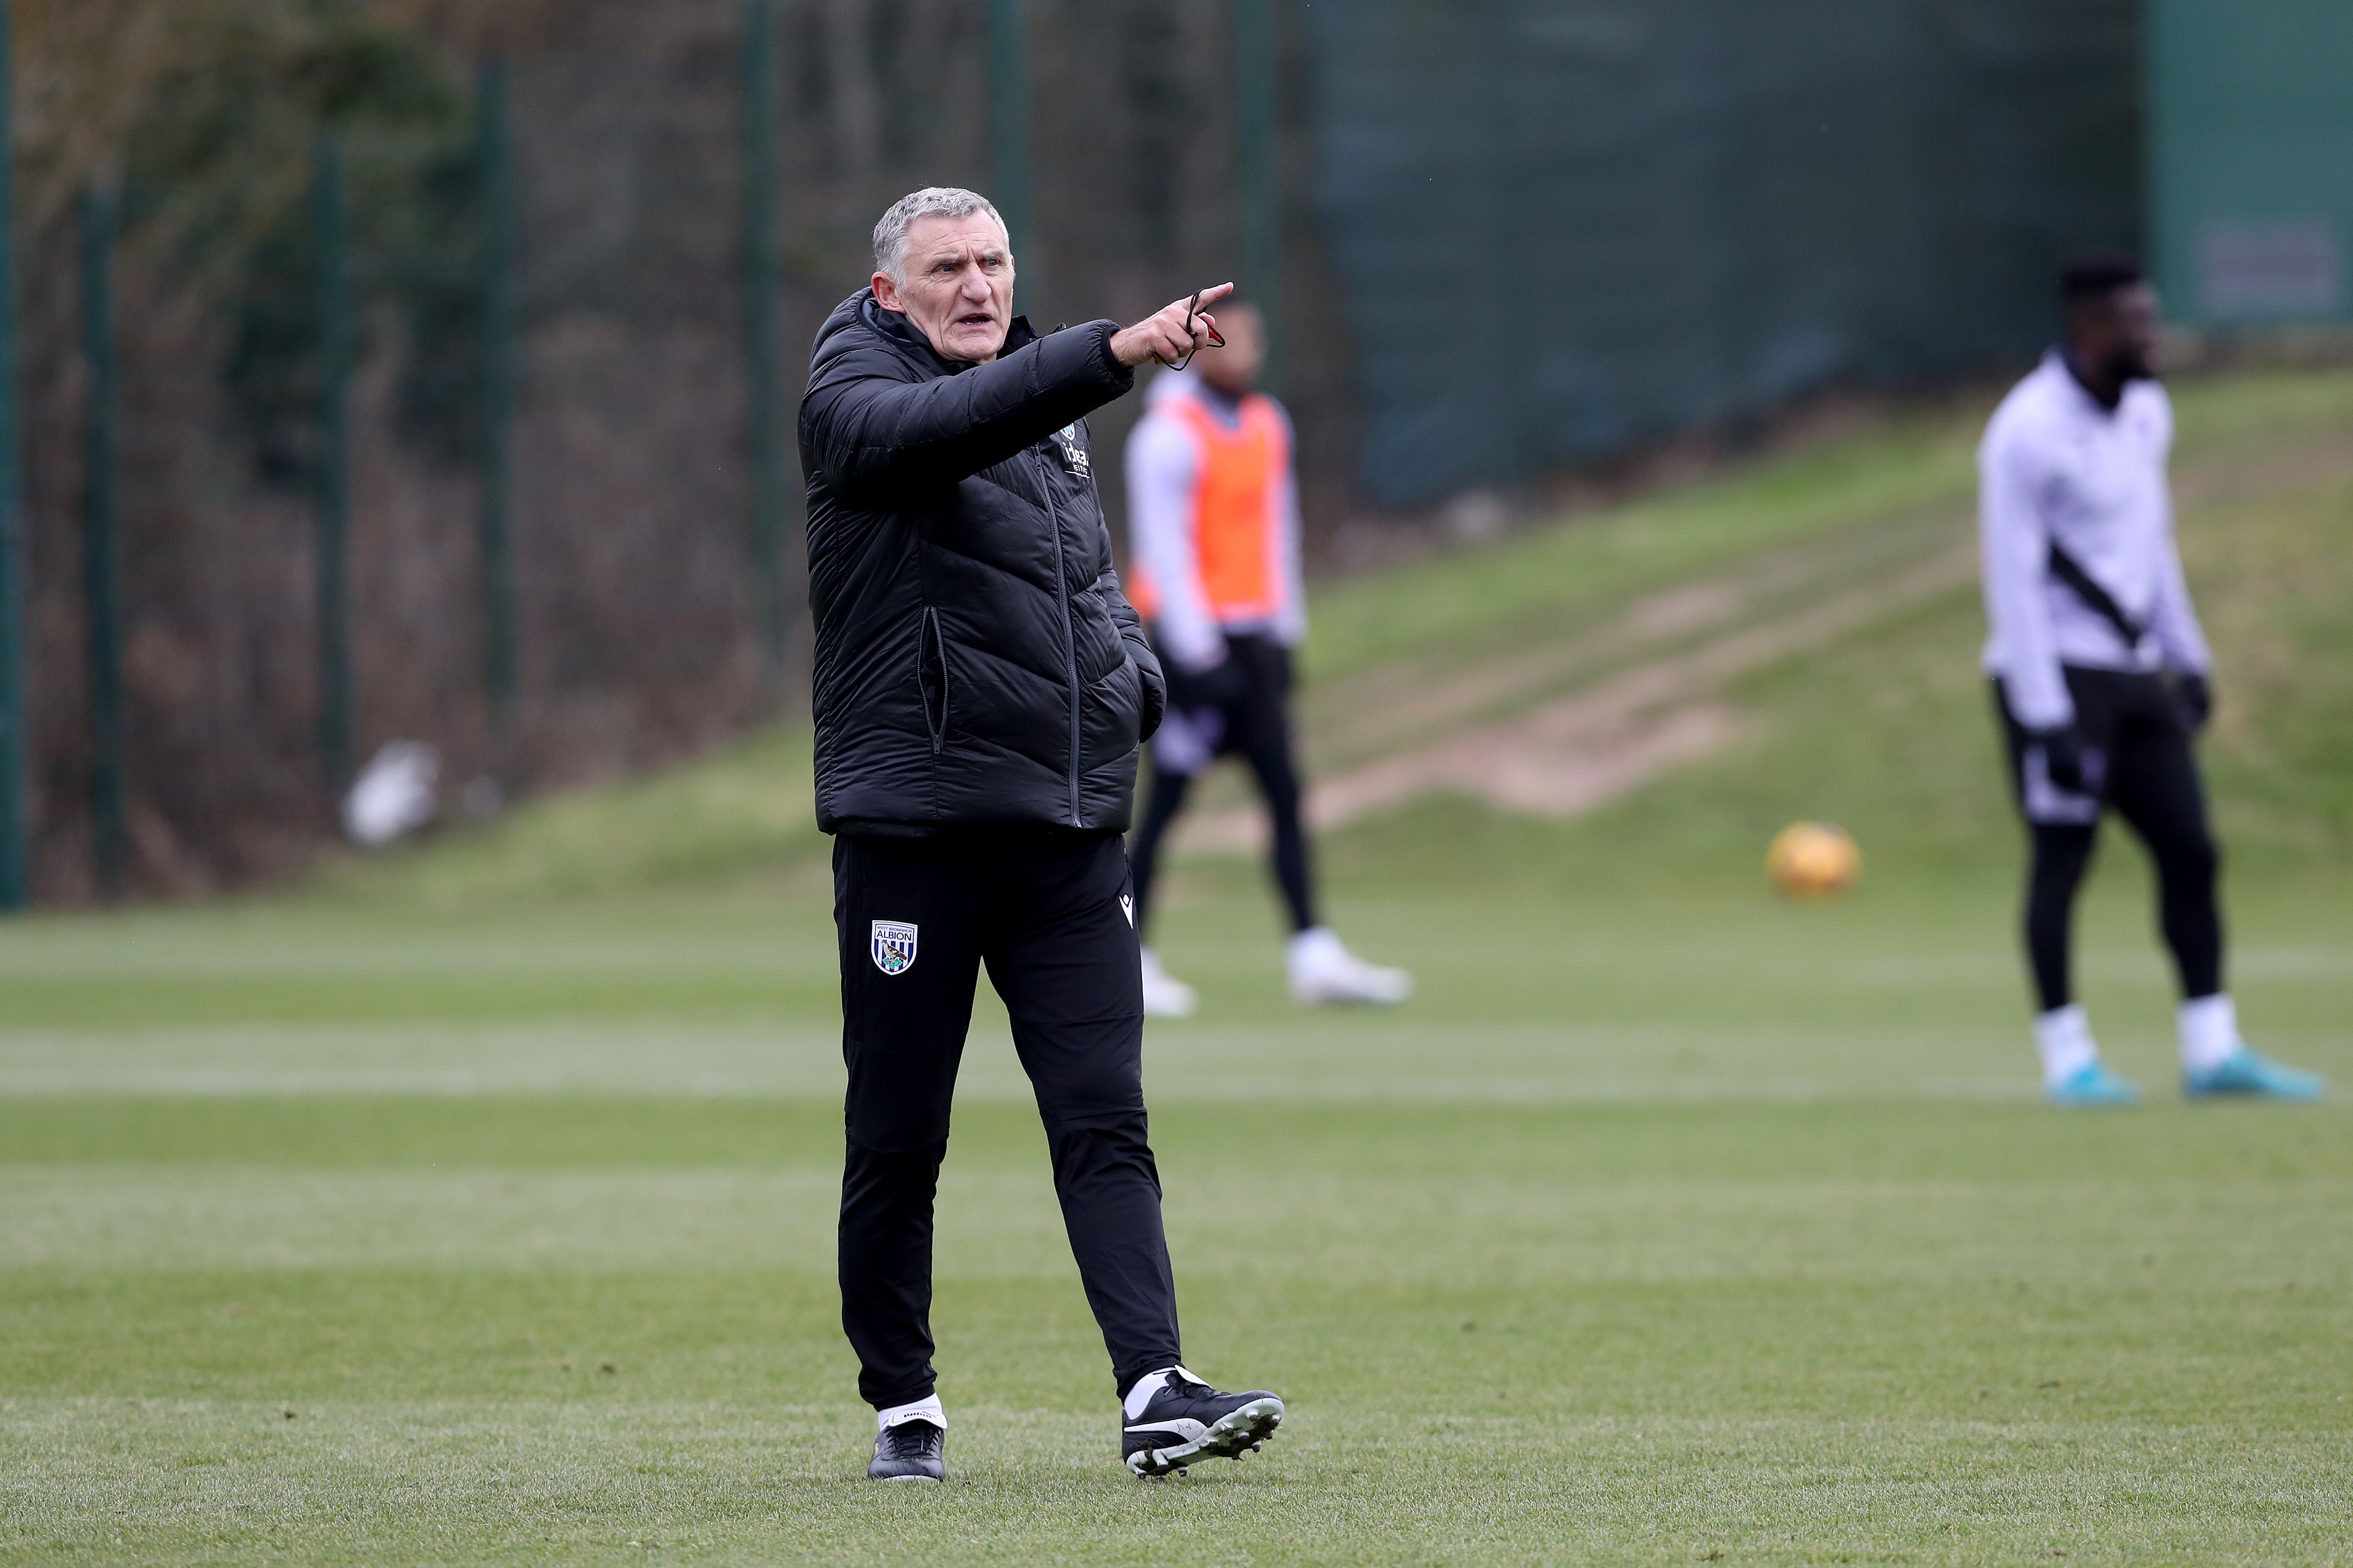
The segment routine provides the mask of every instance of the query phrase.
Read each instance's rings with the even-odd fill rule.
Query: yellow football
[[[1788,826],[1772,839],[1766,866],[1772,883],[1783,894],[1793,899],[1810,900],[1834,896],[1851,887],[1862,874],[1862,857],[1853,838],[1841,828],[1824,823],[1800,822]]]

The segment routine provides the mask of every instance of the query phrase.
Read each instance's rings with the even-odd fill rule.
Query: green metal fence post
[[[1242,295],[1256,305],[1265,324],[1268,354],[1261,380],[1271,391],[1278,388],[1283,341],[1282,302],[1282,210],[1277,76],[1277,38],[1271,0],[1235,0],[1234,22],[1237,54],[1239,112],[1238,132],[1244,233]]]
[[[993,202],[1005,221],[1018,275],[1035,278],[1030,242],[1032,237],[1029,191],[1029,114],[1030,89],[1024,0],[989,0],[989,71]]]
[[[792,614],[786,572],[785,542],[788,500],[782,438],[784,402],[777,313],[781,274],[779,255],[776,29],[773,0],[744,0],[742,48],[744,203],[744,342],[748,377],[748,431],[751,462],[751,541],[757,580],[764,676],[772,707],[780,692]]]
[[[88,656],[88,711],[92,764],[93,867],[99,889],[110,900],[121,894],[128,853],[123,663],[119,543],[119,447],[120,381],[112,303],[111,257],[115,216],[111,203],[96,189],[85,189],[79,197],[84,347],[89,380],[85,431],[83,576]]]
[[[353,734],[349,575],[350,475],[348,405],[353,344],[348,269],[348,219],[343,146],[332,134],[322,134],[314,149],[313,218],[318,293],[319,446],[316,476],[316,606],[319,671],[318,744],[322,774],[330,795],[338,798],[352,777]]]
[[[515,192],[511,143],[509,74],[505,60],[493,56],[480,68],[478,104],[478,156],[482,216],[480,268],[480,492],[479,547],[486,692],[503,784],[511,790],[518,784],[518,664],[512,530],[512,440],[516,371]]]
[[[12,0],[0,0],[0,910],[22,910],[29,900],[29,744],[23,677],[26,584],[16,386],[16,325],[14,237]]]

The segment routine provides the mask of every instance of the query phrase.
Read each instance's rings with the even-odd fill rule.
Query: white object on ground
[[[381,847],[427,824],[436,816],[439,762],[438,750],[428,743],[394,741],[382,747],[363,769],[343,803],[343,830],[353,842],[367,847]]]
[[[1194,988],[1168,974],[1151,948],[1144,948],[1141,952],[1144,1010],[1146,1016],[1171,1018],[1189,1017],[1197,1010],[1198,999]]]
[[[2181,1067],[2192,1072],[2209,1072],[2243,1047],[2236,1016],[2234,1002],[2228,993],[2218,994],[2181,1003],[2177,1013]]]
[[[1317,925],[1291,937],[1286,952],[1290,991],[1294,1002],[1306,1005],[1337,1003],[1394,1005],[1404,1001],[1413,991],[1413,977],[1405,970],[1372,964],[1351,953],[1330,928]]]
[[[2056,1087],[2097,1058],[2097,1050],[2085,1011],[2080,1004],[2073,1004],[2038,1015],[2032,1025],[2046,1086]]]

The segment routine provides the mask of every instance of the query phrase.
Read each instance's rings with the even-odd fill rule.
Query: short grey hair
[[[902,268],[909,244],[909,233],[914,221],[925,217],[964,218],[983,211],[1004,226],[1004,221],[990,201],[973,191],[954,187],[925,187],[902,197],[884,213],[872,232],[875,268],[899,284],[904,282]]]

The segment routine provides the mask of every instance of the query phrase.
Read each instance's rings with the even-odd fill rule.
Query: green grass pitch
[[[2063,1116],[2037,1101],[2010,926],[2018,843],[2000,801],[1965,591],[1740,679],[1744,746],[1577,822],[1525,822],[1442,798],[1355,827],[1326,844],[1336,925],[1369,955],[1415,966],[1421,993],[1389,1015],[1295,1014],[1281,998],[1271,910],[1251,866],[1203,858],[1178,866],[1160,945],[1206,1000],[1201,1018],[1152,1028],[1146,1065],[1191,1365],[1228,1385],[1280,1389],[1292,1415],[1264,1455],[1145,1485],[1121,1468],[1107,1367],[1061,1239],[1035,1115],[997,1013],[976,1025],[943,1193],[937,1312],[953,1479],[944,1489],[875,1488],[831,1280],[839,1078],[824,879],[793,813],[789,738],[659,785],[546,806],[500,831],[286,899],[25,922],[0,931],[0,1563],[2345,1563],[2353,1544],[2353,906],[2348,906],[2353,471],[2315,433],[2353,429],[2353,376],[2253,380],[2184,401],[2189,565],[2225,658],[2213,773],[2233,851],[2234,989],[2258,1044],[2334,1079],[2320,1107],[2183,1106],[2172,1090],[2169,1000],[2136,853],[2113,841],[2084,920],[2084,991],[2113,1061],[2152,1092],[2137,1112]],[[1430,605],[1415,658],[1479,657],[1477,576],[1602,549],[1627,595],[1786,543],[1778,518],[1931,510],[1966,498],[1966,420],[1880,434],[1673,500],[1716,536],[1596,523],[1338,591],[1324,668],[1394,658],[1383,595]],[[1765,834],[1801,814],[1853,826],[1870,870],[1846,901],[1790,908],[1758,886]]]

